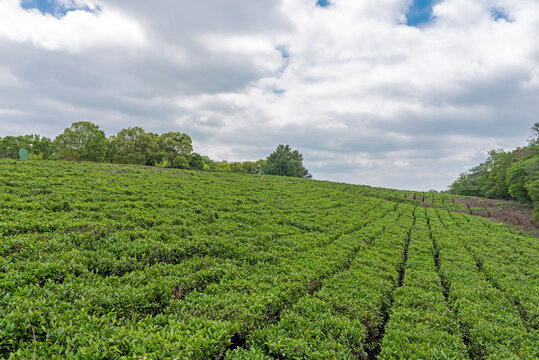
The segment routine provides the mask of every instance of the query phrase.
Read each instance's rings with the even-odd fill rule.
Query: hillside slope
[[[437,208],[421,207],[404,192],[362,186],[280,177],[172,170],[148,167],[42,161],[21,162],[1,160],[0,173],[0,358],[13,359],[27,358],[130,359],[442,359],[529,359],[539,357],[538,335],[539,311],[539,246],[537,240],[481,218]]]

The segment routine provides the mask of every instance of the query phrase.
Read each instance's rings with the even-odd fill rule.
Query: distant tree
[[[533,133],[527,146],[510,151],[496,150],[489,151],[489,156],[486,161],[473,168],[465,173],[460,174],[459,178],[451,185],[449,192],[453,194],[479,196],[491,198],[512,199],[524,203],[532,202],[535,208],[534,213],[535,219],[539,218],[539,123],[535,123],[532,129]]]
[[[267,157],[266,161],[262,167],[262,172],[266,174],[284,176],[301,177],[304,175],[305,169],[303,166],[303,155],[296,150],[292,150],[289,145],[279,145],[274,152]]]
[[[184,156],[182,155],[180,155],[175,158],[174,157],[174,161],[172,167],[182,169],[187,169],[190,167],[188,159]]]
[[[244,173],[243,167],[242,164],[244,163],[240,162],[230,162],[229,164],[230,170],[231,172],[238,173]]]
[[[539,178],[527,184],[526,185],[526,189],[535,207],[534,212],[534,220],[539,220]]]
[[[164,152],[160,152],[159,145],[159,136],[152,133],[147,133],[140,127],[130,127],[132,128],[123,129],[116,135],[111,137],[110,141],[111,151],[111,161],[118,163],[125,163],[147,165],[154,165],[162,160],[164,156]]]
[[[254,161],[232,162],[228,163],[231,172],[238,173],[255,174],[259,174],[262,166],[265,162],[264,158],[256,161]]]
[[[42,138],[38,135],[31,134],[33,135],[15,136],[7,136],[0,140],[0,157],[6,157],[16,159],[18,158],[18,153],[20,149],[25,148],[33,159],[47,159],[52,157],[54,153],[54,147],[52,141],[45,137]]]
[[[6,158],[17,159],[18,157],[18,153],[21,148],[25,148],[30,151],[29,146],[30,148],[30,142],[28,138],[24,136],[7,136],[2,138],[0,142],[0,157]]]
[[[161,149],[164,153],[166,158],[171,165],[174,166],[174,159],[179,156],[183,156],[187,159],[191,154],[193,150],[191,138],[186,134],[178,132],[168,132],[160,135],[160,143]]]
[[[485,164],[481,164],[475,167],[464,173],[460,174],[458,179],[450,186],[449,192],[455,194],[470,196],[482,196],[480,184],[482,180],[488,175]]]
[[[104,160],[106,155],[109,151],[109,141],[102,130],[96,125],[90,122],[84,121],[73,123],[70,127],[65,129],[63,133],[57,136],[54,141],[57,152],[57,157],[61,158],[72,157],[77,160],[100,162]]]
[[[203,170],[205,164],[204,161],[203,157],[200,154],[196,153],[191,153],[188,159],[190,169],[201,170]]]
[[[222,161],[217,164],[216,170],[220,172],[231,172],[231,167],[229,163],[225,161]]]
[[[250,174],[259,174],[261,171],[262,166],[265,164],[266,160],[264,159],[260,159],[256,161],[245,161],[241,163],[242,172]]]
[[[50,159],[54,156],[55,148],[54,144],[51,139],[45,137],[41,137],[38,135],[30,135],[29,137],[31,144],[31,154],[40,159]]]
[[[532,128],[532,135],[530,139],[530,143],[532,144],[536,143],[535,144],[539,143],[539,122],[536,122]]]
[[[142,139],[146,132],[141,127],[131,127],[126,129],[125,128],[118,132],[117,134],[110,137],[110,145],[111,161],[114,163],[118,163],[145,164],[146,160],[145,152],[142,145]]]
[[[208,157],[208,156],[205,155],[201,157],[204,164],[203,166],[203,170],[213,171],[217,171],[217,167],[219,163],[220,162],[215,161]]]
[[[539,184],[539,154],[529,151],[523,156],[507,170],[507,177],[506,175],[510,195],[515,199],[521,202],[529,202],[531,201],[537,204],[537,200],[539,200],[539,193],[536,192]]]
[[[514,157],[512,153],[503,151],[504,150],[493,150],[489,151],[489,157],[484,165],[486,173],[485,178],[481,180],[480,189],[482,195],[489,198],[508,199],[510,198],[509,190],[506,179],[507,171],[514,161]]]

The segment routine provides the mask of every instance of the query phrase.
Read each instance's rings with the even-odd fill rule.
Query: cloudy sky
[[[532,125],[539,120],[539,0],[155,0],[0,0],[0,136],[38,133],[52,138],[75,121],[87,120],[98,124],[109,136],[126,127],[139,126],[153,132],[182,131],[193,137],[195,151],[219,160],[255,160],[266,156],[280,143],[299,149],[315,178],[404,189],[445,189],[462,171],[485,160],[487,149],[524,146]]]

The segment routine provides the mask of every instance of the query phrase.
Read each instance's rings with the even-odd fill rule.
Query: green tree
[[[18,153],[21,148],[26,148],[29,152],[31,151],[30,146],[30,142],[28,137],[22,136],[7,136],[2,138],[0,142],[0,157],[15,159],[19,158],[18,157]]]
[[[506,179],[508,185],[509,193],[512,197],[520,202],[530,202],[531,200],[527,190],[526,185],[529,182],[527,170],[527,161],[520,161],[515,163],[509,168],[507,172]]]
[[[514,162],[512,153],[499,150],[489,151],[489,157],[486,163],[488,167],[487,170],[488,174],[482,182],[481,191],[481,195],[489,198],[508,199],[510,198],[510,196],[506,178],[507,171]]]
[[[303,155],[297,150],[292,150],[289,145],[279,145],[274,152],[267,157],[266,161],[262,167],[262,172],[266,174],[283,176],[302,177],[304,174],[305,169],[303,166]]]
[[[190,154],[190,155],[188,159],[189,163],[189,167],[192,169],[199,170],[203,170],[205,164],[204,159],[201,154],[195,153]]]
[[[52,141],[45,137],[42,138],[38,135],[30,134],[32,135],[16,136],[7,136],[0,140],[0,157],[7,157],[17,159],[19,149],[25,148],[33,158],[42,159],[48,159],[52,157],[54,153],[54,147]]]
[[[219,172],[231,172],[231,167],[229,163],[225,161],[222,161],[218,163],[216,169]]]
[[[109,150],[109,141],[103,131],[96,125],[90,122],[84,121],[73,123],[70,127],[65,129],[63,133],[57,136],[53,142],[57,150],[57,156],[60,158],[72,157],[77,160],[99,162],[104,160],[106,155]]]
[[[145,134],[145,137],[149,139],[147,140],[151,145],[148,146],[148,150],[146,162],[146,165],[154,166],[160,164],[158,163],[163,163],[164,159],[166,159],[166,154],[161,145],[161,140],[160,135],[150,132]]]
[[[461,174],[457,180],[452,184],[449,191],[456,194],[488,197],[493,198],[512,199],[522,202],[533,202],[535,209],[535,217],[539,217],[539,144],[539,123],[535,123],[532,129],[533,133],[528,146],[508,152],[501,150],[490,150],[488,159],[484,162],[465,173]]]
[[[539,142],[539,122],[536,122],[532,128],[532,135],[529,141],[531,145],[532,144],[536,144],[536,146]]]
[[[188,159],[184,156],[182,155],[178,155],[174,160],[173,167],[181,169],[187,169],[190,167]]]
[[[479,184],[480,183],[480,179],[484,176],[486,172],[483,166],[480,165],[475,167],[464,173],[461,173],[458,178],[450,187],[449,192],[451,193],[469,196],[481,196],[481,192]]]
[[[111,137],[110,141],[111,151],[111,160],[116,163],[125,163],[147,165],[154,165],[164,157],[164,153],[159,151],[159,136],[152,133],[147,133],[140,127],[130,127],[132,128],[123,129],[116,135]]]
[[[160,135],[160,142],[161,148],[164,153],[166,158],[171,165],[174,166],[174,161],[178,156],[182,156],[187,159],[191,154],[193,150],[192,145],[192,141],[189,135],[183,133],[177,132],[168,132]]]
[[[229,163],[231,172],[240,173],[255,174],[259,174],[261,170],[262,165],[265,163],[265,159],[259,159],[261,160],[253,161],[235,162]]]
[[[539,179],[537,179],[532,182],[526,184],[526,189],[535,207],[534,212],[534,220],[539,220]]]
[[[31,144],[31,153],[41,159],[50,159],[54,156],[55,148],[54,144],[51,139],[45,137],[41,137],[38,135],[30,135],[29,137]]]

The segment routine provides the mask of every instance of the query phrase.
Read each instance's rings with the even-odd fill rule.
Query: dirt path
[[[465,212],[476,216],[480,216],[491,220],[495,222],[506,224],[518,230],[523,231],[531,232],[534,236],[539,238],[539,221],[533,221],[533,205],[520,204],[513,201],[497,200],[474,197],[461,197],[455,196],[453,199],[446,202],[459,206],[453,206],[456,211]],[[420,197],[419,204],[426,207],[438,206],[438,204],[433,205],[430,201],[426,201],[422,202]],[[445,208],[447,206],[440,206]]]

